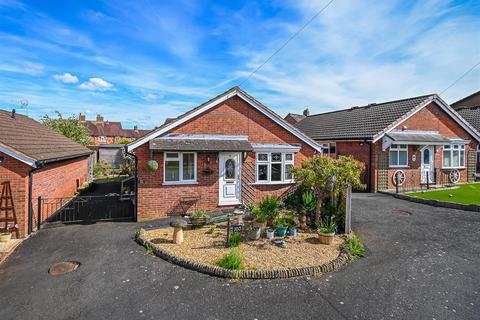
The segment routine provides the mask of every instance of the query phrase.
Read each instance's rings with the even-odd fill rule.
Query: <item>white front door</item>
[[[219,154],[219,205],[232,205],[241,204],[241,153],[235,152],[225,152]]]
[[[421,151],[421,182],[425,184],[427,183],[427,176],[428,178],[428,183],[434,183],[435,179],[435,170],[434,163],[435,153],[434,146],[425,146]]]

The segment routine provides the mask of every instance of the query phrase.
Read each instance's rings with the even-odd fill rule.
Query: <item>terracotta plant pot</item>
[[[324,233],[318,232],[320,243],[323,244],[330,245],[333,241],[335,233]]]
[[[7,233],[0,233],[0,242],[7,242],[11,240],[12,234],[9,232],[5,232]]]

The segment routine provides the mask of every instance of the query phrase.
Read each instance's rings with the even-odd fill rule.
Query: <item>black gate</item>
[[[100,221],[134,221],[134,209],[133,200],[129,197],[114,194],[112,195],[90,196],[78,196],[70,198],[38,198],[38,208],[37,222],[56,223],[54,222],[69,223],[91,222]]]

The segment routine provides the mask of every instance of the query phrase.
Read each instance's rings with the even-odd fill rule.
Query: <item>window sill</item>
[[[445,170],[452,170],[456,169],[459,170],[466,169],[466,167],[443,167],[440,169]]]
[[[411,168],[408,166],[389,166],[389,168],[396,169],[403,168],[404,169]]]
[[[249,185],[282,185],[295,184],[295,182],[293,181],[291,182],[258,182],[252,183]]]
[[[196,181],[182,181],[180,182],[165,182],[161,184],[167,186],[176,185],[196,185],[199,183]]]

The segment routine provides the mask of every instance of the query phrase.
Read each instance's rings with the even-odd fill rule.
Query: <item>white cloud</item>
[[[113,84],[110,83],[101,78],[90,78],[89,81],[83,83],[79,85],[79,88],[92,91],[97,91],[95,90],[103,91],[110,90],[113,88]]]
[[[58,81],[60,81],[64,83],[76,83],[79,81],[77,77],[67,72],[63,74],[57,74],[53,75],[53,78]]]
[[[149,93],[143,96],[142,97],[143,100],[149,101],[153,101],[161,98],[161,96],[157,94]]]

